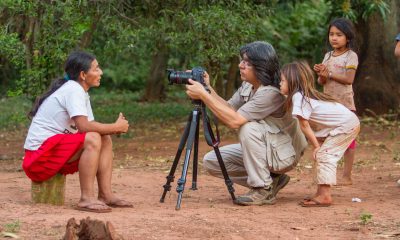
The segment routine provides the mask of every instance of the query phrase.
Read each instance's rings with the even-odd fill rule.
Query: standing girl
[[[313,145],[313,157],[316,162],[316,182],[318,186],[315,196],[303,200],[300,205],[304,207],[310,207],[331,206],[332,200],[330,186],[336,184],[336,175],[337,163],[343,155],[348,147],[358,134],[360,127],[360,123],[356,115],[351,111],[328,95],[318,92],[314,86],[314,76],[312,71],[308,64],[304,62],[296,62],[285,65],[282,69],[281,80],[281,93],[287,95],[286,106],[286,110],[291,110],[293,115],[299,119],[301,129],[310,143]]]
[[[79,170],[79,176],[81,196],[76,208],[81,211],[100,212],[110,212],[112,207],[132,207],[131,203],[115,196],[111,186],[113,154],[111,134],[128,132],[129,123],[121,113],[115,122],[107,124],[95,121],[90,103],[88,89],[99,86],[102,72],[96,58],[91,54],[81,51],[77,51],[70,54],[65,64],[65,76],[54,81],[48,91],[38,98],[29,114],[32,120],[25,142],[25,156],[23,162],[23,168],[26,174],[32,181],[39,182],[46,181],[58,173],[65,174],[71,174]],[[97,178],[98,194],[96,198],[94,183]]]
[[[353,84],[358,64],[358,59],[357,54],[353,51],[354,47],[355,36],[353,24],[348,19],[342,18],[337,18],[331,22],[328,28],[328,36],[329,44],[332,50],[332,51],[327,52],[321,64],[314,64],[314,70],[318,76],[318,82],[324,86],[324,92],[336,98],[339,102],[352,111],[356,112],[353,95],[354,96],[352,85]],[[352,181],[351,176],[352,168],[355,156],[356,141],[354,140],[344,154],[344,163],[343,180],[339,183],[342,185],[351,185]]]

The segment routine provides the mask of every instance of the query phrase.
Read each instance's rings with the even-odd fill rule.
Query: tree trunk
[[[166,48],[162,47],[152,57],[152,63],[150,69],[150,73],[146,83],[146,87],[144,97],[143,95],[142,100],[147,101],[157,101],[165,99],[165,87],[164,83],[166,76],[166,72],[168,57],[168,52]]]
[[[238,68],[239,62],[239,58],[236,56],[230,58],[230,66],[228,70],[226,79],[227,79],[226,85],[225,88],[225,94],[224,94],[226,98],[230,98],[233,94],[235,90],[236,86],[236,83],[238,79],[238,74],[239,66]]]
[[[400,66],[399,62],[394,55],[394,51],[396,31],[399,27],[398,15],[400,7],[400,3],[393,0],[390,7],[391,11],[385,22],[379,14],[375,13],[366,21],[360,20],[356,26],[359,49],[359,64],[354,85],[355,97],[358,113],[364,113],[367,108],[378,114],[386,113],[390,110],[398,110],[400,93]]]
[[[207,72],[209,73],[211,83],[210,81],[210,83],[218,94],[222,97],[224,98],[224,85],[223,81],[224,81],[222,77],[221,70],[220,62],[212,60],[209,60],[205,67],[206,67]]]
[[[80,48],[84,49],[88,47],[91,44],[93,36],[94,33],[97,28],[97,25],[100,19],[100,15],[96,15],[93,19],[89,29],[83,33],[79,46]]]

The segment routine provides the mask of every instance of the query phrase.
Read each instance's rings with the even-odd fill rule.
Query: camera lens
[[[191,72],[176,71],[172,70],[167,70],[169,71],[168,78],[170,84],[189,84],[188,80],[192,78],[193,78]]]

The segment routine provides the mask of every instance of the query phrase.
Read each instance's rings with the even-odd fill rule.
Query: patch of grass
[[[371,221],[373,216],[372,215],[371,213],[366,212],[362,212],[360,215],[360,220],[362,225],[365,225]]]
[[[4,232],[17,233],[19,232],[21,225],[21,224],[19,220],[16,220],[10,223],[7,223],[3,225],[4,229]]]
[[[400,152],[399,151],[395,151],[393,154],[393,159],[392,157],[393,161],[398,162],[400,162]]]
[[[30,109],[32,103],[25,97],[20,96],[16,97],[8,97],[0,99],[0,129],[16,129],[20,127],[23,127],[28,125],[30,121],[27,117],[27,113]]]
[[[178,119],[182,119],[186,120],[193,108],[191,101],[184,93],[171,93],[171,97],[164,102],[156,102],[152,103],[144,102],[140,102],[141,93],[94,91],[90,93],[92,107],[96,121],[107,123],[113,122],[117,119],[119,112],[122,112],[131,124],[140,123],[171,121]],[[15,97],[6,97],[0,99],[0,130],[10,130],[29,126],[30,122],[26,115],[33,103],[25,97],[21,96]]]
[[[141,93],[135,92],[136,93],[128,92],[93,92],[91,95],[91,103],[95,118],[97,121],[110,123],[115,121],[117,118],[119,113],[122,112],[131,124],[140,123],[168,121],[185,117],[189,115],[193,107],[190,100],[184,95],[178,95],[176,94],[172,97],[164,102],[156,102],[152,103],[146,102],[140,102]]]

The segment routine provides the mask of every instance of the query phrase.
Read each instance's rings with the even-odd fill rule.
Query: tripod
[[[163,185],[164,190],[160,202],[164,202],[167,191],[171,191],[171,184],[174,180],[174,175],[180,159],[185,144],[187,144],[185,156],[182,170],[182,174],[177,183],[178,185],[176,191],[179,193],[175,210],[179,210],[181,204],[183,191],[184,191],[189,164],[189,160],[194,142],[193,170],[191,190],[197,190],[198,155],[199,131],[200,116],[203,115],[202,121],[203,119],[204,134],[208,145],[213,147],[217,157],[225,182],[225,183],[233,201],[236,199],[234,193],[233,183],[230,179],[218,147],[219,139],[215,140],[205,106],[203,102],[199,100],[193,100],[194,108],[189,117],[183,134],[180,141],[177,152],[168,176],[166,177],[167,181],[165,185]]]

